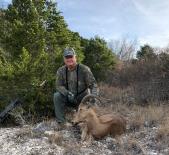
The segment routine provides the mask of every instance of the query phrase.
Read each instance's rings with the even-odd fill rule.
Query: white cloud
[[[138,12],[140,12],[143,16],[141,17],[147,20],[145,21],[152,25],[156,25],[160,26],[167,25],[169,26],[169,20],[167,20],[167,19],[169,15],[169,1],[163,0],[148,0],[150,1],[142,0],[132,0],[133,3]]]
[[[169,13],[169,1],[163,0],[148,0],[150,1],[142,0],[132,0],[133,3],[136,9],[142,16],[142,33],[139,37],[140,43],[142,45],[147,43],[152,45],[155,46],[161,46],[159,47],[167,46],[167,45],[169,42],[169,29],[168,31],[169,23],[169,19],[168,21]]]
[[[139,44],[141,45],[148,44],[152,46],[159,47],[164,47],[168,45],[169,43],[169,33],[165,35],[159,35],[161,34],[157,35],[151,35],[153,36],[149,35],[148,35],[138,39]]]

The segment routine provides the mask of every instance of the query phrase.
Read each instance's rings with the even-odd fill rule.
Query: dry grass
[[[132,138],[128,139],[129,140],[125,143],[124,143],[122,147],[123,147],[123,150],[128,150],[130,152],[134,152],[138,154],[146,155],[146,152],[143,147],[138,141],[138,140]]]
[[[128,119],[129,119],[129,124],[130,130],[137,131],[135,130],[139,130],[142,126],[143,127],[145,120],[145,116],[143,111],[145,111],[141,108],[136,107],[138,108],[136,109],[137,108],[133,108],[133,111],[132,109],[131,114]]]
[[[106,107],[101,109],[102,113],[104,113],[112,111],[112,113],[115,113],[120,114],[127,118],[129,124],[131,129],[136,130],[137,130],[144,126],[152,126],[156,124],[161,124],[167,116],[167,112],[165,112],[166,108],[165,110],[166,107],[162,105],[160,106],[151,105],[147,107],[143,107],[139,105],[133,105],[129,106],[122,104],[112,104]]]
[[[128,105],[135,102],[132,96],[134,96],[134,91],[132,87],[128,87],[124,89],[118,88],[119,87],[114,87],[104,84],[100,84],[99,87],[101,91],[101,95],[108,99],[110,99],[112,103],[120,103]]]
[[[103,101],[103,106],[101,109],[97,109],[100,115],[113,112],[111,113],[119,114],[123,115],[127,120],[127,131],[121,136],[115,138],[109,137],[94,141],[92,145],[88,146],[84,143],[80,141],[80,134],[79,129],[73,126],[70,128],[66,128],[62,130],[58,130],[57,125],[58,124],[52,123],[56,121],[49,118],[43,118],[43,123],[47,126],[51,127],[51,133],[45,132],[39,136],[46,138],[44,140],[53,148],[57,146],[64,148],[64,154],[78,154],[77,152],[84,154],[88,151],[88,154],[106,154],[107,149],[103,147],[107,146],[107,148],[115,154],[149,154],[152,152],[157,152],[157,154],[168,154],[168,150],[165,149],[169,147],[168,143],[169,137],[169,105],[165,104],[153,103],[149,103],[143,106],[134,102],[127,102],[129,98],[132,91],[129,87],[123,90],[119,88],[110,87],[107,85],[101,85],[101,96],[105,98],[110,100]],[[28,128],[24,128],[17,133],[15,141],[19,143],[23,143],[29,138],[39,138],[36,133],[32,133],[32,126]],[[65,113],[67,118],[72,119],[74,111],[70,109]],[[56,150],[50,153],[55,154]]]
[[[154,122],[158,123],[162,122],[165,117],[166,113],[165,115],[164,110],[165,110],[163,106],[158,106],[150,105],[145,111],[145,120],[149,122],[149,123],[152,122],[153,123]]]
[[[161,140],[166,138],[169,137],[169,115],[163,122],[160,126],[160,128],[159,128],[157,133],[156,136],[156,140]]]
[[[148,103],[147,106],[144,106],[137,104],[136,105],[134,99],[133,102],[131,96],[134,94],[132,89],[130,87],[123,89],[118,88],[109,86],[104,84],[100,84],[101,91],[101,95],[107,99],[110,99],[110,101],[105,101],[105,106],[104,106],[107,111],[111,111],[110,110],[116,113],[120,113],[121,114],[127,118],[129,127],[130,129],[135,131],[140,129],[141,128],[146,126],[148,127],[157,126],[163,123],[168,116],[169,118],[169,109],[167,105],[165,105],[153,102],[154,103]],[[165,126],[163,125],[164,127],[162,128],[165,128],[166,124]]]
[[[146,126],[149,127],[154,125],[159,124],[162,122],[165,117],[164,108],[163,106],[159,106],[151,105],[147,107],[137,106],[131,106],[133,107],[129,110],[132,112],[132,116],[131,114],[130,119],[131,126],[136,126],[137,129],[142,126]]]
[[[32,134],[32,130],[30,126],[25,126],[27,127],[23,127],[20,131],[16,133],[16,137],[18,137],[16,139],[17,143],[22,142],[27,140],[27,138],[32,138],[35,136]]]
[[[129,88],[128,88],[124,90],[118,88],[110,87],[107,85],[101,85],[101,96],[110,100],[103,101],[104,106],[100,109],[96,110],[99,111],[100,115],[108,113],[115,113],[123,115],[127,120],[127,129],[128,129],[126,133],[126,144],[123,143],[119,144],[121,148],[121,149],[126,150],[130,152],[133,150],[139,154],[146,154],[145,152],[144,143],[140,143],[136,137],[133,136],[135,135],[140,136],[144,136],[141,138],[143,138],[147,137],[147,133],[153,129],[154,126],[155,128],[156,140],[158,141],[162,141],[161,145],[164,144],[166,145],[169,135],[169,106],[167,105],[160,104],[154,103],[150,103],[146,106],[142,106],[133,102],[130,102],[130,104],[124,104],[125,102],[125,98],[129,98],[130,94],[129,96],[128,94],[133,91]],[[71,150],[73,151],[70,146],[70,148],[69,149],[67,142],[64,142],[64,138],[59,134],[57,132],[53,134],[48,136],[48,139],[51,144],[56,144],[63,147],[67,148],[67,153]],[[71,119],[74,112],[74,111],[68,109],[66,117]],[[80,143],[76,145],[80,147]],[[124,148],[124,145],[126,145],[126,148]]]
[[[52,143],[59,145],[57,146],[61,146],[63,141],[63,137],[62,134],[59,133],[59,132],[55,132],[51,134],[48,134],[48,139],[49,143],[54,144]]]

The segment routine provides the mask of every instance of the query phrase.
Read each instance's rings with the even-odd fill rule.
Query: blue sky
[[[79,32],[82,37],[88,38],[95,37],[93,36],[98,35],[103,38],[107,40],[107,41],[117,39],[117,40],[123,38],[123,37],[135,40],[137,40],[138,44],[142,45],[147,43],[153,46],[160,47],[166,47],[169,43],[169,0],[57,0],[59,9],[64,17],[70,29],[74,31]],[[5,2],[9,3],[12,0],[0,0],[1,3]]]

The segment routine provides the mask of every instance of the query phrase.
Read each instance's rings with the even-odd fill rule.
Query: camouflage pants
[[[76,109],[77,109],[82,99],[86,94],[87,96],[87,93],[86,92],[78,96],[76,100],[72,103],[69,102],[67,98],[68,97],[63,95],[59,92],[58,92],[54,93],[53,103],[54,101],[55,114],[57,121],[58,122],[60,123],[65,122],[65,108],[68,107],[72,107]]]

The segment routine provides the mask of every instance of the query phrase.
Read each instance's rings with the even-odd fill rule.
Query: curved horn
[[[90,95],[85,95],[87,96],[83,97],[83,99],[82,99],[80,104],[85,104],[86,102],[87,101],[91,98],[95,98],[99,100],[99,102],[101,102],[100,97],[97,96],[92,94],[88,94]]]

